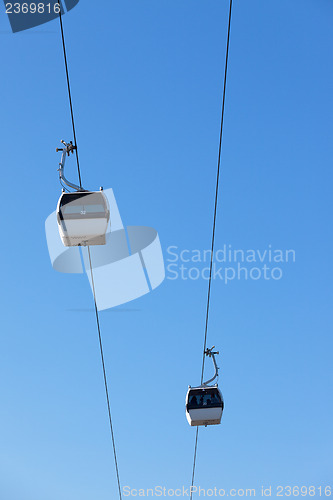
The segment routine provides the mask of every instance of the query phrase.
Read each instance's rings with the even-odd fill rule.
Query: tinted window
[[[82,201],[80,204],[74,203],[72,202],[61,207],[61,210],[63,214],[82,214],[82,215],[90,213],[105,213],[105,209],[103,205],[97,204],[93,205],[89,204],[88,205],[82,204]]]
[[[191,390],[189,395],[188,404],[188,408],[193,409],[198,408],[217,407],[221,407],[222,403],[220,395],[217,389],[213,388],[212,389],[198,390]]]

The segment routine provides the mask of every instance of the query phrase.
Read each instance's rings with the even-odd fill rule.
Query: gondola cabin
[[[191,426],[203,426],[220,424],[224,406],[222,394],[217,386],[202,386],[193,388],[189,387],[186,397],[186,418]]]
[[[99,245],[105,245],[106,241],[106,233],[110,217],[110,212],[107,199],[102,191],[97,192],[83,191],[68,193],[63,192],[59,200],[57,208],[57,220],[61,239],[65,247],[76,246]]]

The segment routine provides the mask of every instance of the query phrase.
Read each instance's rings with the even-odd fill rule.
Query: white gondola
[[[224,405],[223,398],[221,392],[217,386],[211,386],[189,387],[186,397],[186,417],[190,426],[213,425],[220,424]]]
[[[198,387],[189,387],[186,397],[186,416],[188,423],[192,426],[204,426],[220,424],[224,407],[224,402],[222,394],[217,385],[211,386],[207,385],[211,382],[218,376],[218,367],[217,367],[214,355],[219,353],[211,351],[214,347],[205,351],[205,355],[212,357],[215,369],[215,373],[214,377],[205,383]]]
[[[105,245],[106,241],[105,235],[107,230],[110,216],[109,206],[106,198],[102,192],[75,192],[73,193],[63,193],[59,200],[57,208],[57,218],[61,240],[65,246]]]
[[[57,219],[60,237],[65,247],[75,246],[102,245],[106,245],[106,234],[110,217],[109,205],[106,197],[101,190],[96,192],[83,190],[82,187],[71,183],[65,178],[64,171],[66,156],[73,152],[77,148],[71,143],[66,143],[61,141],[65,147],[56,151],[62,151],[61,161],[59,164],[59,173],[60,181],[63,182],[68,186],[76,190],[75,192],[63,192],[59,200],[57,207]]]

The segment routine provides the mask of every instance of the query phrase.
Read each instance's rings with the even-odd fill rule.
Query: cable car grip
[[[215,373],[213,377],[205,382],[203,382],[203,386],[206,386],[217,378],[218,378],[218,373],[219,367],[218,367],[214,356],[219,354],[219,351],[214,351],[212,350],[216,347],[214,346],[213,345],[211,349],[207,348],[204,352],[205,355],[212,358],[215,370]]]
[[[66,147],[62,148],[56,148],[56,152],[62,152],[62,155],[58,170],[60,179],[62,181],[68,186],[73,189],[77,191],[86,191],[81,187],[79,186],[74,184],[67,180],[64,174],[64,171],[66,156],[70,156],[70,153],[73,153],[77,148],[76,144],[74,146],[71,140],[69,143],[64,142],[66,141],[61,140],[61,143]]]

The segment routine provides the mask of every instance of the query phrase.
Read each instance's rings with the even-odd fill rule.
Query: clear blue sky
[[[213,281],[208,343],[219,347],[220,383],[226,404],[222,425],[200,430],[195,484],[205,488],[257,488],[258,497],[261,486],[332,485],[333,448],[332,443],[332,226],[333,4],[331,0],[234,0],[223,148],[221,187],[215,249],[230,245],[237,249],[295,249],[296,262],[281,263],[282,279],[234,280],[226,284],[220,278]],[[55,208],[60,192],[55,149],[60,139],[71,140],[72,135],[58,21],[13,36],[2,4],[0,8],[1,110],[2,242],[0,368],[0,500],[103,500],[117,498],[117,493],[91,291],[86,277],[55,273],[50,264],[44,234],[44,220]],[[210,244],[228,8],[227,0],[139,0],[90,2],[83,0],[64,19],[83,183],[90,189],[113,187],[125,225],[149,225],[158,229],[166,260],[169,246],[204,251]],[[135,488],[188,486],[191,478],[195,430],[188,426],[183,409],[188,384],[199,384],[207,286],[207,280],[166,280],[155,292],[124,306],[100,314],[122,486]],[[67,172],[75,180],[74,159]]]

